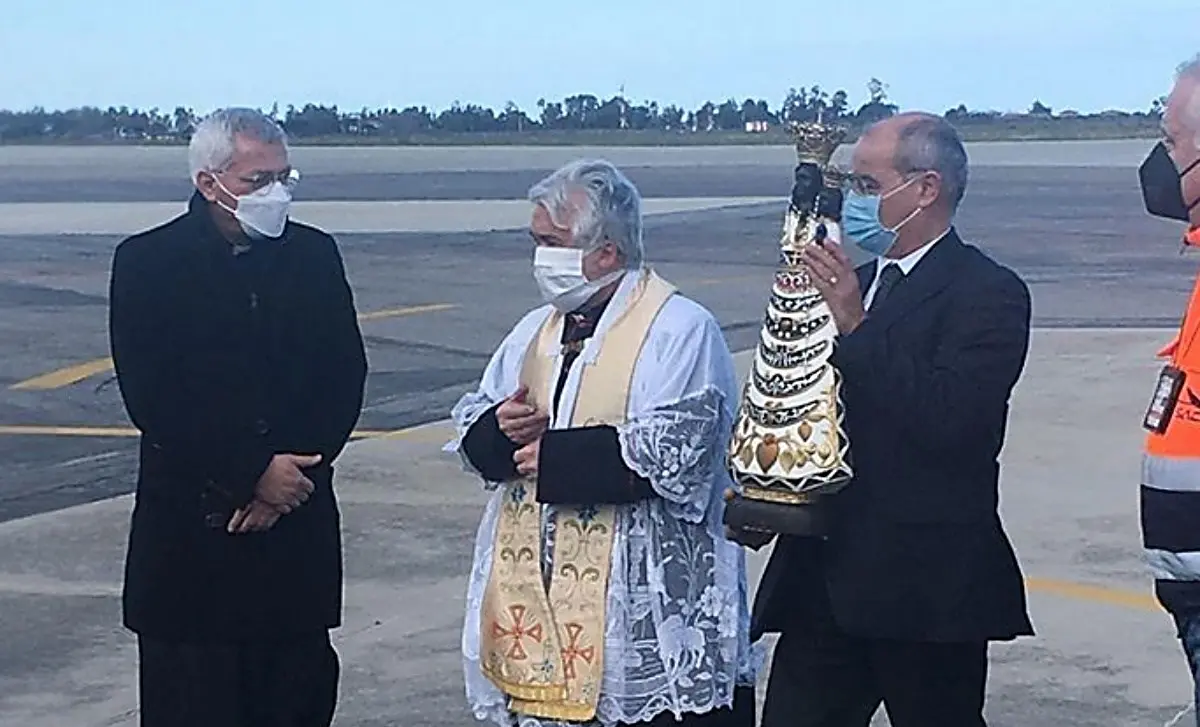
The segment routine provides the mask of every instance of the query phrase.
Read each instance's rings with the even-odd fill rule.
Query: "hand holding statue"
[[[848,335],[857,328],[866,316],[862,300],[862,293],[854,266],[839,244],[830,241],[806,246],[801,253],[801,261],[812,283],[822,295],[828,305],[840,335]]]

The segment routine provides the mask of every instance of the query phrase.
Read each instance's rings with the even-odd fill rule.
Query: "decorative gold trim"
[[[823,299],[819,293],[797,297],[790,297],[776,293],[771,296],[767,308],[786,314],[804,314],[822,303]]]
[[[794,369],[804,364],[808,364],[824,354],[830,347],[829,341],[820,341],[813,345],[798,349],[787,345],[773,346],[760,340],[758,351],[759,357],[770,367],[782,370]]]
[[[746,415],[755,423],[765,427],[787,427],[800,422],[807,418],[812,416],[819,406],[820,402],[807,402],[797,406],[785,408],[779,407],[777,401],[768,401],[768,407],[761,407],[747,400],[743,405]]]
[[[548,585],[542,575],[541,508],[536,498],[537,478],[524,478],[506,485],[494,539],[495,555],[485,589],[480,624],[481,672],[510,698],[510,711],[547,719],[587,722],[595,717],[604,673],[607,589],[617,518],[615,505],[558,508]],[[587,423],[620,424],[625,419],[633,373],[652,322],[676,289],[647,269],[641,275],[627,303],[604,334],[596,361],[585,363],[575,397],[571,426]],[[561,327],[562,315],[556,312],[550,315],[526,349],[519,380],[529,389],[529,401],[547,411],[553,387],[554,356],[546,353]]]
[[[816,500],[815,496],[805,494],[763,489],[751,486],[745,486],[741,494],[745,499],[789,505],[804,505],[813,504]]]
[[[832,126],[818,122],[799,122],[791,125],[789,131],[794,141],[799,163],[813,163],[823,168],[827,166],[833,155],[849,133],[845,126]]]
[[[773,315],[768,313],[765,320],[764,329],[776,340],[787,343],[791,343],[805,339],[832,321],[832,315],[828,314],[824,315],[807,316],[802,319],[796,319],[783,315]]]
[[[839,189],[844,185],[851,175],[850,171],[831,164],[824,169],[824,184],[827,189]]]
[[[765,396],[780,398],[790,398],[806,391],[817,384],[827,371],[823,368],[815,368],[809,372],[800,374],[795,378],[789,378],[777,373],[767,376],[760,373],[758,369],[754,367],[752,374],[754,390]]]
[[[573,704],[565,702],[558,703],[539,701],[530,701],[519,699],[512,699],[509,706],[512,711],[537,718],[559,721],[574,722],[589,722],[594,718],[596,711],[595,707],[589,704]]]

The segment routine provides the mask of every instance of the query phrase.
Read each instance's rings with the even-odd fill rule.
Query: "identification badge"
[[[1185,372],[1173,366],[1169,365],[1164,367],[1157,381],[1153,396],[1143,422],[1143,427],[1149,431],[1161,434],[1167,429],[1182,390],[1185,378]]]

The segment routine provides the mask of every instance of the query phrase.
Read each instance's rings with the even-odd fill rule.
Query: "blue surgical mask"
[[[881,257],[887,254],[895,244],[898,231],[921,211],[920,206],[893,228],[885,227],[880,218],[881,201],[911,184],[914,178],[898,186],[885,194],[865,195],[851,189],[846,191],[842,211],[842,230],[859,248],[877,257]]]

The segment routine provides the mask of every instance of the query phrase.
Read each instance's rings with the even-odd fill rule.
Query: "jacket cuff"
[[[500,429],[496,415],[497,405],[483,413],[468,430],[462,441],[462,448],[468,460],[480,473],[483,478],[490,482],[502,482],[510,480],[518,475],[513,457],[518,448]]]
[[[256,495],[258,482],[269,466],[275,454],[265,443],[255,443],[241,450],[230,454],[226,464],[215,478],[208,481],[207,486],[229,500],[234,508],[241,508],[251,503]]]
[[[539,450],[537,496],[539,503],[558,505],[582,505],[629,504],[652,497],[654,493],[649,481],[633,472],[623,461],[617,430],[610,426],[589,427],[547,431],[543,434]]]

